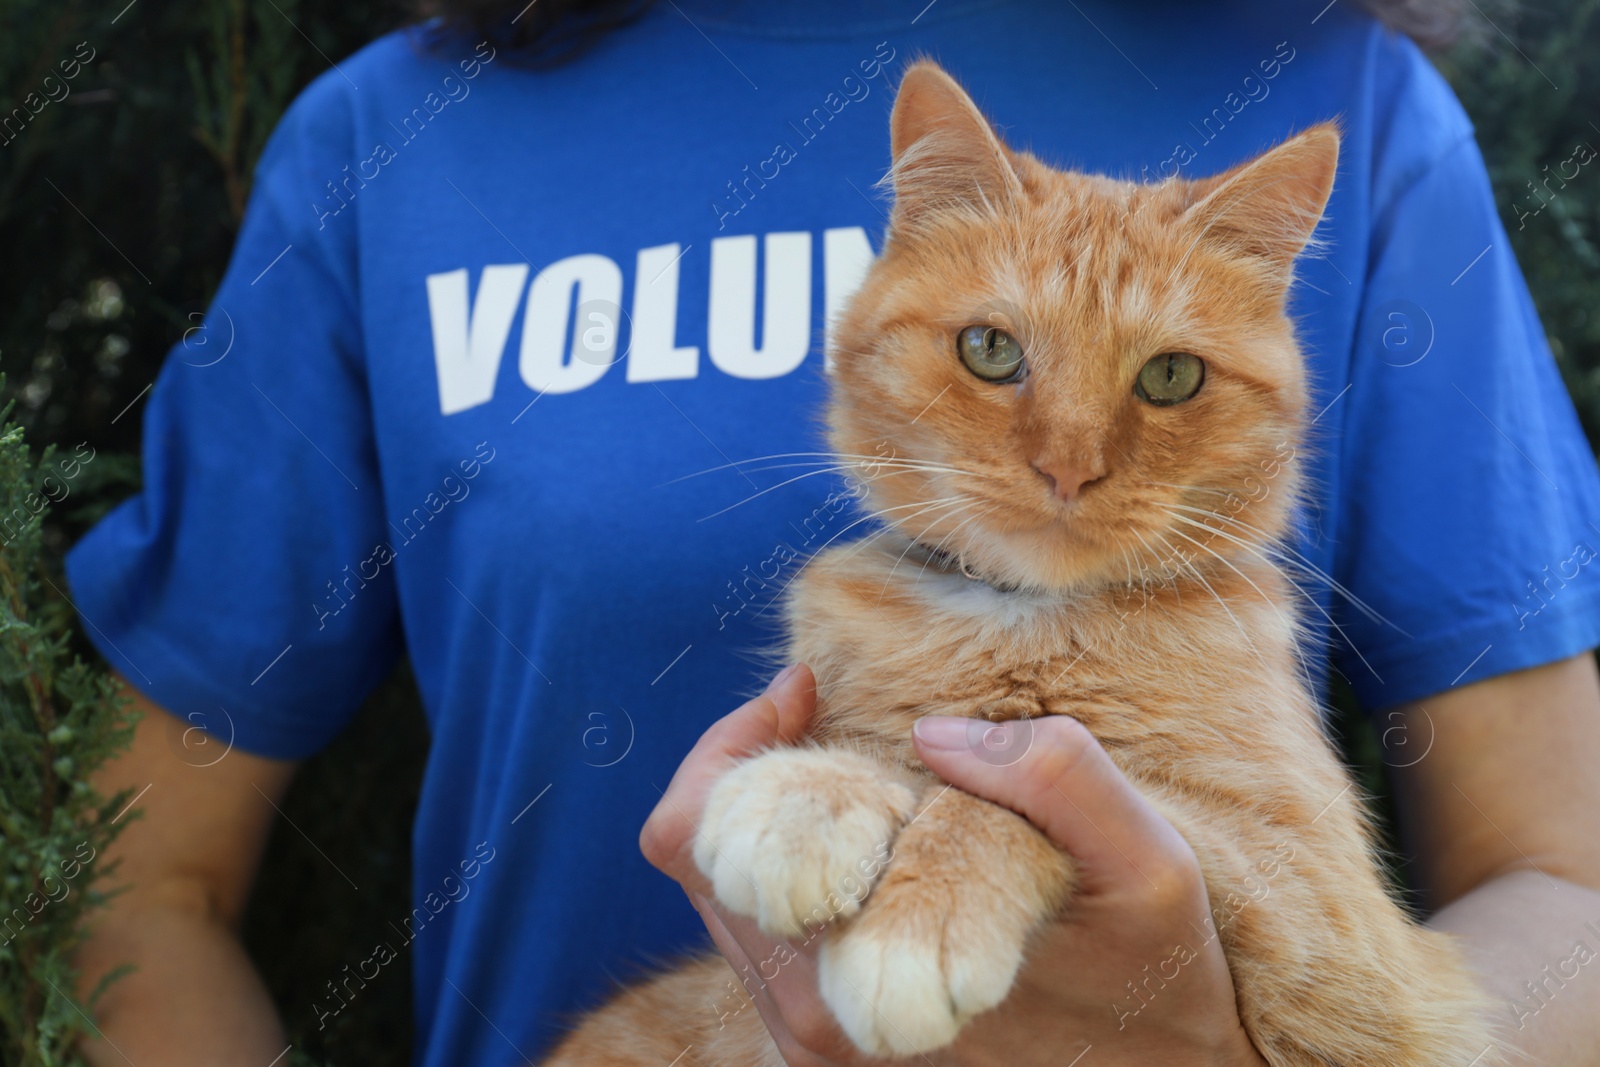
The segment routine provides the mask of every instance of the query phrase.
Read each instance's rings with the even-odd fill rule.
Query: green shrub
[[[87,1026],[97,990],[87,1006],[76,1003],[72,955],[84,913],[104,900],[97,885],[110,871],[100,855],[130,817],[131,790],[106,799],[89,788],[87,775],[131,740],[132,715],[103,670],[87,665],[67,648],[73,623],[54,556],[43,551],[41,525],[52,501],[85,468],[82,456],[58,454],[49,447],[35,463],[8,406],[0,415],[0,1060],[26,1067],[80,1063],[71,1046]],[[119,976],[114,970],[99,989]]]

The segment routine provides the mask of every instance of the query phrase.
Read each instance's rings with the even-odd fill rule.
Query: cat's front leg
[[[754,918],[765,932],[780,937],[814,935],[830,922],[855,914],[892,853],[894,837],[913,814],[917,793],[903,773],[855,751],[836,747],[778,748],[741,762],[719,780],[709,796],[694,853],[698,867],[709,878],[720,902],[731,911]]]
[[[822,997],[855,1045],[872,1055],[908,1055],[930,1051],[950,1043],[970,1018],[1002,1003],[1013,985],[1031,934],[1062,907],[1074,884],[1072,861],[1020,815],[951,787],[928,787],[917,814],[895,838],[893,858],[860,915],[832,931],[819,956],[819,983]]]

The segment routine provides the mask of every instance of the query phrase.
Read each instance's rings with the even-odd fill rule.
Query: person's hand
[[[1134,789],[1084,727],[1070,718],[1052,717],[1031,722],[1032,739],[1021,758],[1002,766],[980,757],[985,732],[963,719],[923,719],[915,732],[916,751],[930,769],[957,787],[1022,814],[1076,861],[1080,886],[1063,916],[1043,929],[1005,1004],[971,1021],[953,1045],[921,1058],[936,1067],[1011,1067],[1084,1065],[1260,1067],[1264,1063],[1239,1023],[1230,973],[1210,922],[1209,901],[1194,853],[1174,828]],[[697,822],[713,782],[737,759],[776,744],[792,743],[804,735],[815,706],[815,682],[808,668],[800,664],[776,678],[766,692],[711,726],[684,761],[640,836],[648,860],[682,885],[733,970],[759,979],[744,985],[790,1067],[848,1067],[882,1062],[863,1055],[846,1038],[817,994],[815,949],[785,945],[762,933],[753,921],[721,910],[692,856]],[[988,750],[1007,750],[1010,723],[989,727]],[[785,961],[769,979],[763,964],[776,958]]]

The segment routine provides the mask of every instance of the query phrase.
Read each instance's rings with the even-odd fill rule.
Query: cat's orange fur
[[[822,996],[850,1037],[869,1053],[901,1056],[946,1045],[968,1019],[1006,997],[1031,934],[1071,897],[1073,862],[1014,813],[935,784],[909,744],[913,721],[930,713],[1002,720],[1068,714],[1084,725],[1198,854],[1247,1033],[1273,1067],[1463,1067],[1494,1062],[1484,1000],[1449,939],[1409,920],[1383,890],[1362,806],[1324,737],[1297,653],[1299,599],[1275,552],[1301,488],[1308,382],[1285,305],[1292,264],[1310,240],[1334,181],[1339,137],[1333,125],[1318,126],[1217,178],[1143,185],[1055,170],[1002,144],[963,91],[933,63],[907,72],[892,117],[895,205],[886,247],[838,326],[829,426],[835,451],[857,466],[869,505],[888,521],[885,534],[819,555],[793,585],[788,658],[808,662],[818,678],[819,714],[810,747],[773,750],[740,764],[712,790],[695,855],[725,906],[784,936],[826,929],[818,968]],[[548,1062],[554,1067],[670,1063],[744,1067],[782,1063],[754,1010],[723,1013],[736,976],[718,956],[630,990],[586,1020]],[[953,341],[971,323],[1002,326],[1023,343],[1029,370],[1021,384],[993,385],[967,372]],[[1146,359],[1172,350],[1202,356],[1207,378],[1191,401],[1162,408],[1141,401],[1131,386]],[[1087,483],[1066,502],[1045,469]],[[1108,1003],[1128,994],[1108,975]]]

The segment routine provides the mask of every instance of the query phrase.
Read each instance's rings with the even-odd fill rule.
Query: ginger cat
[[[961,87],[926,60],[905,74],[892,116],[894,209],[884,250],[838,325],[828,426],[836,461],[853,465],[882,533],[816,556],[792,586],[786,659],[808,662],[818,678],[819,711],[809,746],[771,750],[736,765],[711,792],[695,853],[723,905],[784,938],[823,932],[819,991],[847,1035],[867,1054],[903,1057],[948,1045],[968,1020],[1005,999],[1034,932],[1071,898],[1074,862],[1019,816],[937,782],[912,752],[911,724],[929,713],[999,721],[1065,713],[1082,722],[1199,856],[1245,1030],[1273,1067],[1482,1067],[1494,1061],[1485,1000],[1448,937],[1417,926],[1384,892],[1365,815],[1325,737],[1298,656],[1300,597],[1278,562],[1300,485],[1308,384],[1285,303],[1293,262],[1311,240],[1334,182],[1340,136],[1325,123],[1218,177],[1140,184],[1056,170],[1004,145]],[[783,1063],[755,1011],[720,1012],[737,975],[715,955],[631,989],[583,1021],[547,1064],[745,1067]],[[1108,1006],[1137,1009],[1119,975],[1107,975]]]

